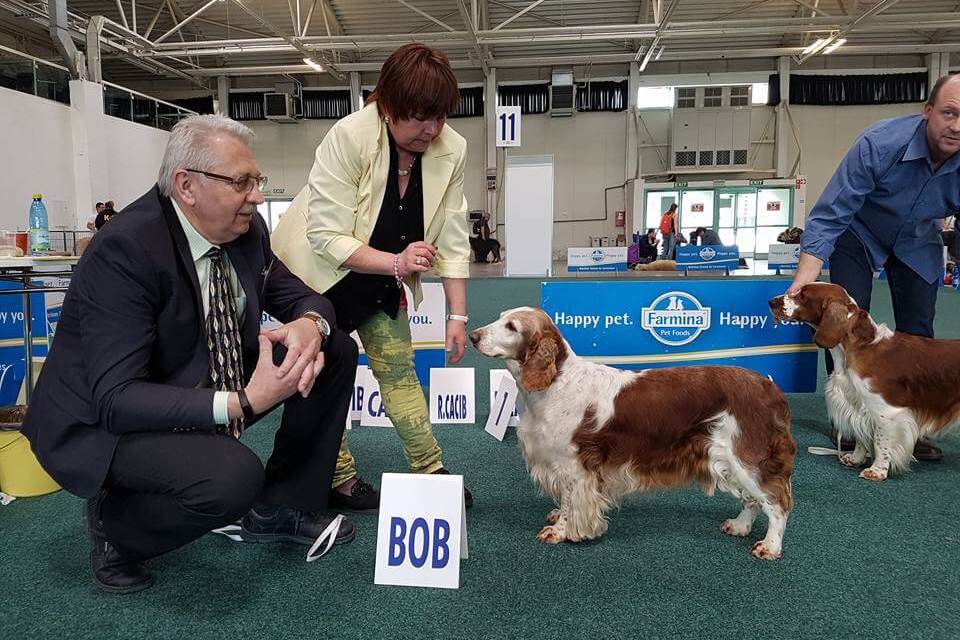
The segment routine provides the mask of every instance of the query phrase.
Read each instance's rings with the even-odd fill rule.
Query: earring
[[[383,118],[384,123],[389,124],[390,122],[390,117],[386,115],[384,115]]]

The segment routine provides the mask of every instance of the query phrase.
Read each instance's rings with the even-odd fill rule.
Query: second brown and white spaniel
[[[755,518],[763,511],[769,521],[765,537],[753,545],[752,554],[760,559],[780,558],[783,534],[792,503],[791,477],[796,446],[790,432],[790,412],[785,398],[771,381],[751,371],[734,367],[706,366],[627,371],[589,362],[576,356],[545,312],[530,307],[505,311],[497,321],[471,332],[470,338],[481,354],[504,359],[524,397],[525,407],[517,432],[525,461],[535,482],[556,502],[537,538],[545,543],[574,542],[600,537],[607,531],[606,513],[629,493],[699,483],[709,495],[716,489],[735,495],[743,506],[738,516],[722,523],[721,531],[734,536],[749,536]]]
[[[889,474],[908,471],[918,437],[935,435],[960,420],[960,341],[931,339],[893,331],[883,324],[878,325],[839,285],[818,282],[806,285],[795,296],[779,296],[770,300],[771,311],[776,319],[806,322],[815,328],[814,342],[830,351],[835,367],[826,384],[825,395],[829,417],[842,436],[855,438],[854,452],[841,455],[840,461],[847,466],[860,467],[871,457],[873,463],[859,474],[861,478],[882,482]]]

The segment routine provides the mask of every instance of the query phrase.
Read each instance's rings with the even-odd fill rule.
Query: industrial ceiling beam
[[[179,32],[182,28],[191,22],[207,9],[221,0],[210,0],[203,5],[203,6],[174,26],[154,41],[153,44],[156,45],[175,33]]]
[[[473,46],[477,54],[479,63],[485,78],[489,72],[487,61],[488,54],[485,49],[478,43],[476,35],[478,26],[473,20],[473,17],[467,7],[464,0],[456,0],[463,21],[470,33],[473,41]]]
[[[517,12],[505,20],[495,27],[494,27],[492,31],[498,31],[512,22],[521,17],[545,1],[546,0],[536,0],[525,8]]]
[[[319,61],[326,72],[335,77],[342,78],[342,74],[337,69],[328,59],[317,51],[310,51],[303,46],[299,38],[292,38],[283,34],[282,31],[266,18],[258,14],[246,4],[244,0],[230,0],[235,4],[265,27],[283,40],[288,44],[308,58],[320,57]]]
[[[456,30],[452,27],[422,10],[411,4],[405,0],[395,0],[400,4],[443,28],[452,32]]]

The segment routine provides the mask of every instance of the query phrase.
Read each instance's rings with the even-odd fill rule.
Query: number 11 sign
[[[517,147],[521,146],[521,106],[497,106],[496,127],[496,147]]]

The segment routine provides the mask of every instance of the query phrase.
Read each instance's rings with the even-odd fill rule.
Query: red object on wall
[[[615,211],[615,227],[625,227],[625,211]]]

